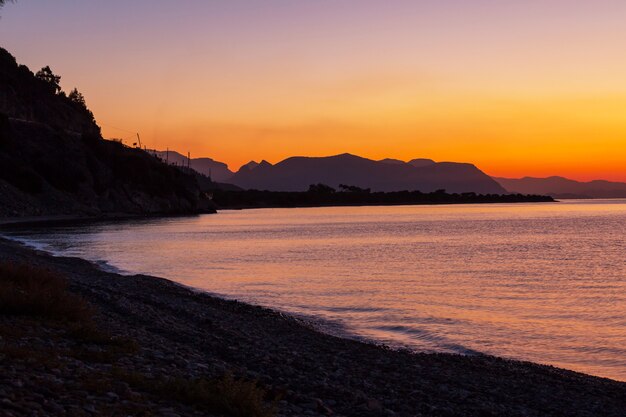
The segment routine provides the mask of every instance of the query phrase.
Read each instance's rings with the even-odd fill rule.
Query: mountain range
[[[234,173],[228,169],[227,164],[205,157],[201,158],[191,158],[189,161],[189,167],[200,173],[209,177],[216,182],[223,182],[228,180],[232,177]],[[181,154],[175,151],[168,151],[148,150],[148,152],[158,157],[163,161],[169,164],[186,167],[188,162],[188,157]]]
[[[545,178],[540,178],[526,177],[518,179],[500,178],[493,178],[509,192],[525,194],[534,194],[549,195],[555,198],[626,198],[626,183],[598,180],[587,182],[581,182],[557,176]]]
[[[339,155],[324,157],[290,157],[274,165],[264,160],[260,162],[251,161],[245,164],[236,172],[231,171],[225,163],[209,158],[192,158],[189,162],[191,168],[211,178],[216,182],[233,184],[244,189],[254,189],[276,191],[304,191],[312,184],[323,183],[337,188],[340,183],[380,191],[416,190],[430,192],[439,189],[444,189],[449,192],[507,193],[547,195],[557,198],[626,198],[626,183],[598,180],[587,182],[581,182],[557,176],[542,178],[525,177],[520,179],[490,177],[472,164],[465,163],[443,162],[438,163],[430,159],[418,158],[407,162],[397,159],[387,158],[377,161],[346,153]],[[186,156],[174,151],[149,151],[172,164],[186,166],[188,162]]]
[[[507,192],[499,184],[472,164],[448,162],[436,162],[429,159],[415,159],[408,162],[394,159],[373,160],[345,153],[340,155],[325,157],[290,157],[276,164],[272,164],[264,160],[259,163],[252,161],[244,165],[236,172],[231,172],[226,165],[209,158],[190,159],[189,165],[200,173],[211,176],[214,181],[231,183],[244,189],[253,189],[275,191],[306,191],[311,184],[323,183],[335,188],[342,184],[371,189],[373,191],[387,191],[416,190],[428,192],[444,189],[449,192],[472,192],[488,194],[501,194]],[[170,151],[168,161],[181,165],[187,165],[187,158],[180,154]],[[164,152],[160,151],[155,153],[164,158]]]
[[[416,160],[407,162],[383,160],[377,161],[345,153],[340,155],[325,157],[290,157],[274,165],[264,161],[251,168],[247,166],[241,169],[230,178],[229,182],[243,188],[276,191],[305,191],[312,184],[322,183],[336,188],[343,184],[380,191],[418,190],[424,192],[430,192],[441,189],[454,193],[471,192],[490,194],[500,194],[506,192],[500,185],[472,164]]]

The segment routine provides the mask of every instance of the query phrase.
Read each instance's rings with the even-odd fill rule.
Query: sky
[[[510,177],[559,175],[581,180],[602,179],[626,181],[626,1],[522,0],[378,0],[197,0],[175,1],[149,0],[20,0],[1,9],[0,44],[34,71],[48,64],[61,77],[61,86],[67,91],[78,86],[106,136],[130,141],[136,131],[148,147],[191,152],[192,157],[207,156],[227,163],[232,170],[249,161],[265,159],[273,163],[293,155],[324,156],[347,152],[374,159],[389,158],[471,162],[490,175]]]

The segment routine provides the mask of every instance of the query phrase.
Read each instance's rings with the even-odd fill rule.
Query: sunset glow
[[[296,417],[310,416],[581,416],[626,417],[626,409],[626,73],[626,0],[507,0],[0,0],[0,358],[0,415],[131,415]]]
[[[251,159],[275,162],[293,155],[320,156],[348,152],[375,159],[390,157],[406,160],[420,157],[443,161],[472,162],[490,175],[511,177],[559,175],[581,180],[602,179],[626,181],[626,2],[606,0],[593,2],[549,1],[332,1],[202,1],[172,2],[139,0],[131,2],[55,1],[31,0],[8,5],[1,10],[0,35],[3,46],[34,71],[47,64],[63,77],[61,83],[66,92],[78,86],[107,136],[132,141],[133,132],[139,132],[147,147],[177,150],[224,161],[234,170]]]

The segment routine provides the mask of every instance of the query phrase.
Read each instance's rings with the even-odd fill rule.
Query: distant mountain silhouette
[[[251,170],[255,168],[260,164],[255,161],[251,161],[247,163],[240,167],[240,170]]]
[[[225,182],[232,177],[234,173],[228,169],[227,164],[205,157],[201,158],[191,158],[190,167],[194,170],[206,176],[217,182]],[[157,156],[171,164],[173,163],[180,166],[187,166],[187,157],[175,151],[164,151],[150,150],[149,152]]]
[[[418,166],[400,161],[377,161],[345,153],[340,155],[325,157],[291,157],[273,165],[265,161],[251,168],[249,164],[241,169],[228,181],[245,189],[254,189],[276,191],[306,191],[311,184],[322,183],[334,187],[344,184],[365,188],[369,188],[373,191],[385,191],[418,190],[424,192],[430,192],[442,189],[454,193],[468,192],[501,194],[506,192],[500,185],[472,164],[445,162],[419,162]]]
[[[412,165],[415,167],[419,167],[430,166],[436,163],[436,162],[430,159],[418,158],[420,159],[414,159],[408,162],[408,164]]]
[[[397,159],[390,158],[386,158],[378,161],[379,162],[391,164],[400,165],[405,164],[405,161],[404,161]]]
[[[626,198],[626,183],[598,180],[587,182],[581,182],[557,176],[545,178],[541,178],[525,177],[520,179],[494,178],[497,182],[510,192],[515,193],[549,195],[556,198]]]

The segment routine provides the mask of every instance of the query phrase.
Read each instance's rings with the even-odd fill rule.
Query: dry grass
[[[123,356],[131,356],[139,351],[139,345],[131,338],[114,336],[96,326],[94,319],[94,311],[86,301],[68,291],[67,281],[63,277],[44,269],[21,264],[0,263],[0,313],[10,322],[35,329],[41,326],[55,331],[56,337],[66,341],[74,340],[75,345],[63,348],[30,346],[27,341],[28,331],[11,332],[12,343],[0,345],[0,358],[53,368],[62,368],[69,357],[88,363],[114,363]],[[80,384],[89,391],[111,391],[115,381],[124,381],[136,390],[149,395],[174,401],[214,414],[236,417],[271,417],[276,415],[275,405],[266,403],[266,392],[256,382],[235,378],[230,374],[218,379],[167,377],[149,378],[140,373],[114,368],[111,372],[99,375],[82,375]]]
[[[100,329],[91,321],[87,321],[69,326],[66,334],[71,338],[86,343],[114,347],[130,351],[136,351],[140,348],[135,340],[128,337],[114,336]]]
[[[161,398],[166,398],[213,413],[236,417],[273,417],[276,413],[276,408],[274,404],[269,405],[265,403],[266,392],[256,382],[234,378],[230,373],[219,379],[188,379],[176,377],[155,379],[147,378],[142,374],[129,372],[115,368],[113,372],[114,377],[127,383],[136,389],[156,395]]]
[[[18,346],[10,344],[6,344],[0,347],[0,356],[7,358],[12,362],[21,361],[30,364],[34,364],[42,366],[48,369],[59,368],[63,367],[64,365],[61,357],[63,353],[55,349],[48,349],[36,348],[29,346]]]
[[[93,311],[83,299],[67,291],[67,281],[59,275],[47,270],[23,264],[7,263],[0,263],[0,314],[7,315],[33,316],[75,322],[90,321],[93,315]]]

